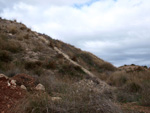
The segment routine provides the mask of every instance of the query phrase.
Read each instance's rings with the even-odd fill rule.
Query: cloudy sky
[[[25,24],[33,30],[43,33],[47,34],[52,37],[63,41],[71,44],[83,50],[89,51],[101,58],[105,60],[110,62],[116,66],[127,64],[131,64],[146,65],[150,66],[150,0],[0,0],[0,17],[8,19],[14,19]]]

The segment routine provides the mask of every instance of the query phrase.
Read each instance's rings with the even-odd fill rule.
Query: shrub
[[[127,92],[135,93],[140,92],[142,88],[141,87],[138,83],[134,82],[130,82],[126,84],[124,88],[124,90],[129,91]]]
[[[22,49],[22,48],[19,42],[13,41],[9,41],[8,44],[10,45],[7,45],[6,50],[7,50],[13,53],[17,53],[23,50]]]
[[[25,63],[25,69],[30,70],[36,69],[38,67],[42,66],[43,63],[39,61],[28,61],[26,62]]]
[[[74,61],[77,61],[77,57],[75,56],[74,55],[71,59]]]
[[[13,26],[10,26],[10,28],[8,28],[10,33],[15,34],[18,32],[18,31],[15,25],[11,25]]]
[[[4,35],[0,35],[0,50],[4,50],[11,51],[9,52],[15,53],[19,52],[23,50],[19,42],[18,41],[10,40]]]
[[[116,98],[118,102],[126,103],[129,102],[135,102],[139,101],[141,97],[140,94],[136,93],[132,93],[126,92],[126,91],[121,89],[120,91],[120,89],[116,91],[117,93],[116,94]]]
[[[46,68],[49,69],[56,69],[56,63],[53,59],[52,61],[49,61],[45,63]]]
[[[102,63],[99,67],[101,69],[103,69],[103,71],[115,71],[116,69],[111,63],[106,62]]]
[[[8,62],[12,61],[13,58],[12,57],[8,51],[3,50],[1,51],[0,49],[0,62]]]
[[[126,73],[116,72],[117,73],[113,73],[108,79],[107,82],[108,84],[120,87],[124,85],[125,85],[125,84],[128,80],[127,75],[126,77]]]
[[[61,68],[60,66],[59,73],[63,74],[62,75],[62,77],[67,77],[71,79],[77,78],[78,80],[80,78],[81,80],[84,76],[82,75],[86,73],[81,69],[81,67],[67,64],[64,64]]]
[[[7,75],[8,77],[12,77],[22,72],[21,71],[19,68],[12,68],[14,69],[10,69],[4,74]]]
[[[142,89],[141,97],[140,104],[146,106],[150,106],[150,80],[146,80],[145,82],[144,80],[142,86],[143,84]]]

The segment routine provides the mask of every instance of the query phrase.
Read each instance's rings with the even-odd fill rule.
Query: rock
[[[63,99],[60,97],[51,97],[51,100],[54,101],[59,101]]]
[[[0,74],[0,78],[3,78],[8,79],[8,77],[6,75],[2,74]]]
[[[41,91],[45,91],[45,87],[41,84],[38,84],[35,88],[36,90]]]
[[[27,88],[23,85],[19,86],[21,87],[21,89],[27,90]]]
[[[12,85],[8,82],[10,81],[7,81],[7,86],[11,86]]]
[[[11,80],[11,82],[10,83],[14,86],[16,86],[16,80]]]

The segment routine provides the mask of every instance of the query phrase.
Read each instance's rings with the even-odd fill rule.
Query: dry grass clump
[[[141,105],[150,106],[150,98],[149,100],[150,96],[149,97],[150,93],[150,71],[137,71],[130,73],[125,72],[121,71],[122,72],[116,72],[110,75],[109,76],[107,80],[106,80],[109,85],[110,83],[110,85],[118,87],[116,95],[117,95],[117,100],[121,102],[137,102],[141,104]]]
[[[13,53],[16,53],[22,51],[22,48],[19,42],[17,41],[8,39],[6,35],[2,34],[0,36],[0,50],[5,50],[9,51]]]
[[[116,70],[116,66],[115,68],[111,63],[107,62],[103,62],[105,63],[100,64],[99,68],[101,69],[102,67],[103,71],[115,71]]]
[[[44,64],[40,61],[26,61],[25,64],[25,69],[30,70],[32,70],[42,66]]]
[[[9,32],[13,34],[13,35],[17,33],[18,31],[17,27],[15,25],[11,25],[11,27],[10,25],[8,29],[9,31]]]
[[[48,60],[50,61],[46,61],[44,64],[47,69],[56,69],[56,65],[57,65],[55,60]]]

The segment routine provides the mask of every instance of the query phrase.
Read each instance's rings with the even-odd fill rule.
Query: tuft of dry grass
[[[116,86],[117,88],[116,94],[117,98],[118,101],[121,102],[137,102],[141,104],[141,105],[150,106],[150,95],[149,97],[150,93],[149,94],[150,90],[150,71],[136,71],[136,70],[131,73],[125,72],[126,71],[115,72],[109,75],[108,78],[107,80],[106,78],[107,83],[113,86]]]

